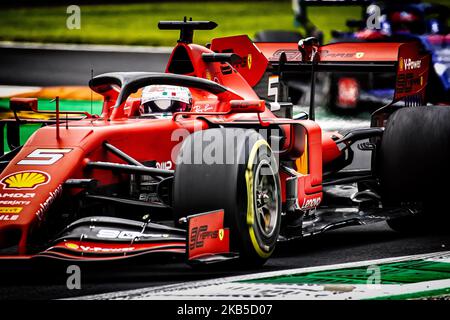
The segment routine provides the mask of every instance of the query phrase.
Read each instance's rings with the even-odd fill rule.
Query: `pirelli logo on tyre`
[[[30,170],[28,171],[22,171],[11,174],[1,179],[0,183],[3,185],[4,189],[21,190],[32,190],[41,185],[47,184],[50,180],[50,176],[46,173],[40,171]]]

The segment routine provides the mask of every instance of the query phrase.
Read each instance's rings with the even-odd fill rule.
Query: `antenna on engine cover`
[[[178,42],[189,44],[193,42],[193,36],[194,30],[211,30],[217,27],[217,23],[210,21],[192,21],[192,16],[188,21],[186,15],[182,21],[160,21],[158,24],[158,28],[161,30],[180,30],[180,37]]]
[[[311,73],[310,96],[309,119],[315,120],[315,90],[316,72],[316,68],[319,56],[318,53],[319,43],[318,39],[312,37],[308,37],[308,38],[300,40],[298,44],[298,49],[302,55],[302,62],[311,63]]]
[[[56,123],[56,137],[58,141],[60,138],[60,107],[59,102],[60,104],[60,100],[59,96],[56,96],[53,100],[49,101],[52,102],[50,103],[55,102]]]

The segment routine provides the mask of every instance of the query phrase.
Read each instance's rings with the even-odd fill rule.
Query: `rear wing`
[[[298,76],[299,73],[312,71],[317,72],[383,72],[396,74],[394,102],[407,98],[416,99],[418,103],[424,103],[427,82],[430,57],[428,53],[422,53],[416,42],[404,43],[336,43],[318,47],[316,57],[313,62],[304,61],[300,51],[291,47],[289,50],[275,49],[276,44],[270,43],[258,43],[257,45],[270,63],[274,72],[279,74],[285,80]]]
[[[266,77],[267,73],[279,77],[279,82],[285,82],[298,78],[306,73],[311,73],[311,91],[314,91],[315,72],[361,72],[365,73],[374,72],[394,73],[396,77],[393,103],[404,99],[407,103],[420,104],[425,103],[425,95],[430,57],[428,53],[422,52],[419,44],[414,42],[406,43],[336,43],[320,46],[311,38],[305,39],[300,47],[297,43],[254,43],[246,36],[229,37],[214,39],[211,44],[211,50],[218,52],[232,52],[242,57],[244,62],[233,66],[254,88]]]

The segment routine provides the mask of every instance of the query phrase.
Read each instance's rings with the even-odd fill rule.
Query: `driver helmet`
[[[192,104],[192,94],[188,88],[179,86],[163,85],[151,85],[144,88],[142,92],[141,103],[141,114],[162,113],[169,113],[186,111],[190,111]]]
[[[402,32],[421,33],[421,29],[423,28],[423,23],[418,15],[412,12],[404,11],[395,11],[390,14],[390,18],[392,26],[392,31],[397,32]]]

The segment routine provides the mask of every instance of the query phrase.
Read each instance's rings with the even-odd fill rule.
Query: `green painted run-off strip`
[[[450,263],[436,262],[430,261],[419,260],[384,264],[378,265],[380,272],[380,284],[405,284],[429,281],[438,280],[450,279]],[[294,284],[364,284],[368,283],[369,277],[373,276],[373,272],[366,267],[358,267],[354,268],[350,268],[326,271],[313,272],[309,273],[287,275],[258,279],[239,281],[247,283]]]

